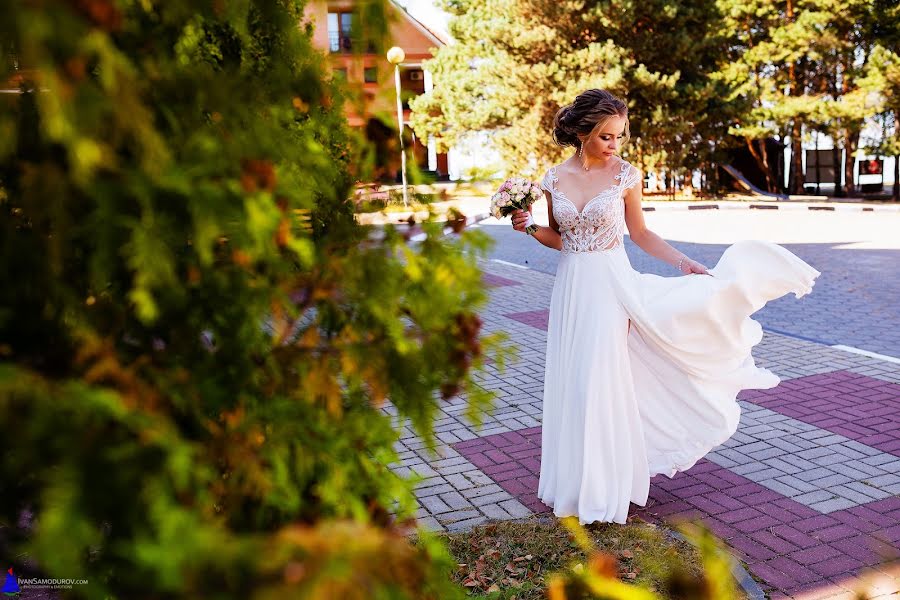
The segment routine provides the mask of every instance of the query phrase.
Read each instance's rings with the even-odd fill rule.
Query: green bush
[[[301,28],[302,2],[275,1],[85,2],[2,3],[0,80],[24,79],[22,94],[7,96],[0,118],[0,270],[6,274],[0,293],[0,427],[4,433],[0,458],[0,551],[5,562],[25,574],[89,579],[70,595],[94,598],[454,597],[458,592],[445,576],[451,560],[440,544],[410,545],[405,535],[414,500],[407,485],[387,469],[398,433],[381,409],[387,399],[430,441],[432,416],[440,399],[466,392],[473,418],[488,400],[468,376],[497,342],[480,336],[476,311],[485,299],[474,258],[485,251],[485,238],[465,232],[456,243],[442,240],[438,224],[425,225],[429,238],[413,250],[391,229],[379,245],[366,243],[352,216],[350,162],[355,153],[323,55],[311,48],[309,27]],[[382,3],[364,3],[369,23],[378,23]]]

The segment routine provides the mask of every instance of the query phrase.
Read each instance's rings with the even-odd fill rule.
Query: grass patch
[[[409,205],[404,207],[402,190],[393,189],[386,192],[375,192],[367,194],[361,194],[355,205],[355,211],[359,213],[378,212],[388,212],[427,211],[432,203],[444,201],[446,194],[436,193],[424,193],[408,190]]]
[[[470,531],[445,535],[451,552],[459,565],[452,578],[468,589],[470,596],[494,600],[536,600],[545,598],[546,576],[557,571],[584,563],[588,558],[557,519],[532,519],[527,521],[494,523],[474,528]],[[696,580],[702,572],[701,559],[696,549],[689,543],[670,537],[663,528],[640,522],[625,524],[594,524],[584,528],[598,550],[616,558],[619,577],[624,581],[652,590],[662,598],[675,598],[682,595],[668,590],[672,581]]]

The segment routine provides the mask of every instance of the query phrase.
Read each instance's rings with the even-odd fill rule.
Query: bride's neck
[[[579,156],[578,152],[576,151],[572,158],[575,164],[584,171],[588,171],[600,168],[604,168],[609,165],[614,158],[614,155],[608,158],[587,156]]]

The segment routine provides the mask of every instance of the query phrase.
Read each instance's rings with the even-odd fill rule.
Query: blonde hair
[[[624,101],[606,90],[596,89],[590,89],[578,95],[572,103],[561,108],[555,116],[552,135],[555,142],[561,146],[572,146],[579,148],[583,145],[582,138],[587,139],[591,137],[612,118],[617,116],[625,119],[625,127],[623,144],[628,142],[630,138],[630,129],[627,106]]]

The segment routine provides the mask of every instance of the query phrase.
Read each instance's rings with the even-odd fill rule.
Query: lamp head
[[[405,58],[405,53],[403,49],[397,46],[394,46],[387,51],[387,60],[392,64],[397,65],[403,62]]]

